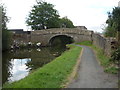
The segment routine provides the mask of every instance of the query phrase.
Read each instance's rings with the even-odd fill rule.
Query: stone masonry
[[[23,44],[28,44],[28,42],[35,43],[33,44],[40,42],[42,46],[49,46],[50,44],[51,39],[52,39],[57,36],[62,35],[66,35],[64,36],[71,37],[74,41],[75,43],[85,41],[92,41],[94,45],[102,49],[103,49],[104,53],[109,56],[110,56],[111,50],[111,41],[105,38],[98,34],[96,34],[92,31],[85,29],[84,30],[77,28],[54,28],[52,29],[40,30],[32,31],[28,34],[29,33],[24,33],[23,35],[21,34],[16,37],[16,33],[14,36],[14,41],[17,41],[17,43],[21,44],[25,43]]]
[[[73,38],[73,40],[76,42],[80,42],[84,41],[88,40],[86,41],[91,41],[91,31],[86,30],[82,30],[75,28],[57,28],[55,29],[49,29],[45,30],[33,31],[31,33],[31,42],[34,43],[38,42],[42,43],[42,46],[48,46],[49,45],[49,41],[56,36],[63,35]]]

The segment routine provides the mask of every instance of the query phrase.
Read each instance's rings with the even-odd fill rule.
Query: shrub
[[[111,57],[111,60],[116,61],[120,61],[120,47],[118,47],[113,53]]]

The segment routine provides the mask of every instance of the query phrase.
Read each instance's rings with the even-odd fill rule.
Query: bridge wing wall
[[[111,41],[105,38],[98,34],[93,33],[92,36],[93,40],[93,44],[98,47],[102,49],[107,56],[110,56],[111,54],[112,49],[111,48]]]

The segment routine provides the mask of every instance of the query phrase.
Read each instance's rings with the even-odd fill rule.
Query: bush
[[[114,51],[111,57],[111,60],[116,61],[120,61],[120,47]]]

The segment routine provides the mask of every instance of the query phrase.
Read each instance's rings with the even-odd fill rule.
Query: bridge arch
[[[54,43],[55,39],[59,39],[58,38],[60,39],[62,43],[67,44],[73,43],[75,41],[73,37],[69,35],[65,34],[57,34],[59,35],[55,35],[51,37],[48,41],[48,43],[50,46]]]

